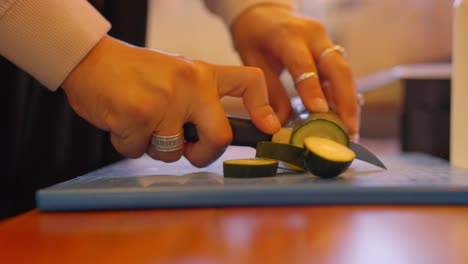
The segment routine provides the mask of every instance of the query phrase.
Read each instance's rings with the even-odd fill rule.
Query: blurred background
[[[347,51],[347,59],[357,80],[389,69],[397,65],[423,63],[446,62],[450,60],[451,52],[451,44],[452,0],[295,0],[295,6],[302,15],[320,20],[326,27],[334,42],[345,47]],[[147,46],[153,48],[181,54],[193,58],[219,64],[242,65],[232,46],[228,30],[221,20],[206,10],[202,1],[156,1],[150,1],[149,8],[147,34]],[[383,84],[374,89],[365,91],[364,96],[366,104],[363,108],[361,136],[367,138],[398,138],[400,131],[400,113],[403,95],[402,83],[397,81]],[[240,101],[230,98],[224,98],[223,101],[228,112],[238,114]],[[287,74],[283,74],[283,80],[291,96],[295,95],[291,79]]]

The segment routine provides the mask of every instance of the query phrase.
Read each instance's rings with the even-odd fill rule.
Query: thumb
[[[253,123],[263,132],[269,134],[275,133],[280,129],[281,124],[278,118],[270,104],[268,98],[268,92],[263,72],[258,68],[253,67],[231,66],[218,66],[216,69],[216,78],[218,89],[220,96],[229,95],[227,96],[241,97]]]

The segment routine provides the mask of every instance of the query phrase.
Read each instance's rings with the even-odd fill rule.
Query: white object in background
[[[455,0],[454,4],[453,37],[452,70],[451,93],[451,103],[450,154],[450,161],[452,165],[464,168],[468,168],[468,123],[467,119],[468,113],[468,0]]]

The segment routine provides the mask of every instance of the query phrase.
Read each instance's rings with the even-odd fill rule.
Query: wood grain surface
[[[308,207],[269,207],[153,210],[63,213],[42,213],[34,211],[0,222],[0,263],[197,263],[344,263],[348,264],[425,263],[468,263],[468,207],[402,206],[312,206]]]

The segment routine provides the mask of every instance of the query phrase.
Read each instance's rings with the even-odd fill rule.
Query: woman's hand
[[[351,138],[356,140],[358,136],[359,126],[360,108],[357,101],[357,92],[351,69],[339,52],[330,52],[325,55],[321,56],[326,49],[335,46],[329,38],[323,25],[316,21],[302,17],[285,7],[265,4],[255,6],[246,11],[237,18],[232,27],[232,34],[236,48],[245,64],[258,67],[264,71],[269,92],[270,101],[281,122],[285,122],[291,111],[290,101],[279,77],[285,67],[295,81],[302,73],[311,72],[316,72],[320,78],[309,78],[297,83],[296,88],[306,108],[312,112],[327,112],[331,106],[343,120],[349,131]]]
[[[73,108],[79,115],[97,127],[110,132],[113,146],[126,157],[135,158],[147,153],[154,158],[167,162],[177,161],[182,154],[195,166],[202,167],[209,164],[220,156],[232,139],[232,131],[219,99],[225,95],[241,97],[255,125],[264,132],[271,134],[280,129],[280,123],[269,103],[264,76],[260,69],[252,67],[242,67],[218,66],[198,61],[193,61],[183,57],[128,45],[106,35],[100,42],[75,69],[62,85]],[[158,152],[150,146],[151,134],[162,136],[174,135],[180,132],[186,122],[191,122],[197,126],[199,141],[185,144],[182,150],[170,152]]]

